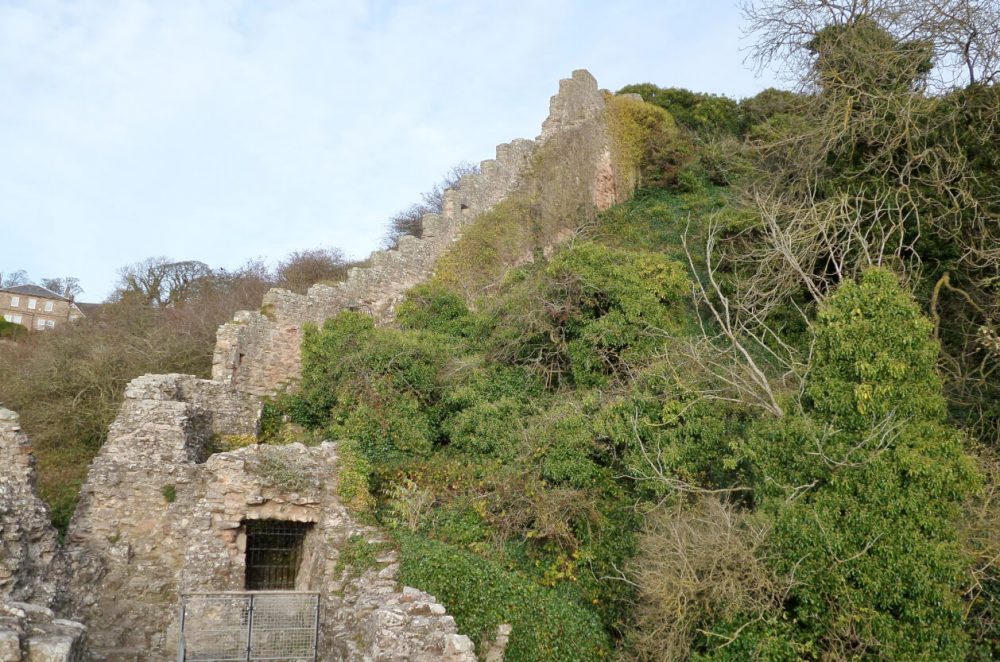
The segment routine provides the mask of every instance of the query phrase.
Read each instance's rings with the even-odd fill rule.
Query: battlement
[[[606,128],[603,121],[604,100],[594,77],[585,70],[576,70],[570,79],[560,81],[560,91],[550,100],[550,113],[537,140],[520,139],[497,146],[495,158],[480,162],[480,173],[465,175],[456,187],[445,192],[442,213],[423,216],[423,237],[403,236],[395,248],[372,253],[365,267],[352,268],[346,280],[336,285],[315,285],[304,295],[276,288],[265,294],[260,311],[242,311],[219,329],[213,360],[213,379],[227,382],[237,390],[257,395],[271,394],[296,379],[300,371],[301,329],[306,324],[320,324],[343,310],[357,310],[369,313],[381,322],[392,319],[393,309],[407,290],[432,276],[436,262],[460,236],[463,228],[530,183],[536,154],[549,143],[566,142],[584,168],[571,174],[574,179],[585,183],[579,204],[603,209],[615,201],[615,193],[606,189],[613,178]]]

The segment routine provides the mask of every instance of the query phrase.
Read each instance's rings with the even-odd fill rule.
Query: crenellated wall
[[[300,372],[300,347],[302,327],[306,324],[320,324],[346,308],[368,312],[380,320],[391,319],[393,307],[406,290],[432,276],[436,262],[460,235],[462,229],[511,195],[543,187],[565,194],[536,196],[544,200],[560,200],[560,204],[575,211],[582,207],[603,209],[617,201],[608,136],[604,120],[604,99],[593,76],[584,70],[576,70],[570,79],[561,81],[559,93],[550,101],[550,113],[537,140],[518,140],[498,146],[495,159],[481,162],[481,173],[464,176],[456,188],[446,192],[442,213],[424,216],[422,237],[403,236],[396,249],[372,253],[367,267],[352,269],[345,281],[334,286],[314,285],[305,296],[276,288],[265,295],[260,311],[242,311],[219,329],[213,361],[213,379],[226,381],[239,391],[266,396],[295,380]],[[533,176],[540,159],[553,155],[572,154],[572,167],[546,169],[544,183]],[[563,179],[552,177],[557,171]]]

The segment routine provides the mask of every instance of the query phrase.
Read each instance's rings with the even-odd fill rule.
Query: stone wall
[[[397,587],[395,555],[384,551],[373,567],[355,571],[337,561],[351,540],[381,541],[380,531],[353,519],[337,498],[337,446],[328,442],[316,447],[254,445],[205,458],[206,443],[213,430],[204,424],[206,412],[188,394],[205,386],[182,374],[136,378],[127,388],[123,407],[88,477],[77,512],[70,525],[60,571],[65,583],[56,609],[87,624],[89,649],[110,660],[167,659],[175,655],[178,638],[177,606],[182,592],[240,590],[245,586],[245,522],[264,518],[313,524],[304,542],[305,557],[299,569],[296,589],[320,591],[322,603],[321,659],[379,659],[474,660],[471,641],[457,633],[454,621],[430,595]]]
[[[84,640],[85,627],[77,622],[56,618],[54,613],[46,607],[34,604],[0,601],[0,662],[79,662],[85,658]]]
[[[44,579],[57,549],[57,535],[51,524],[47,507],[35,493],[34,459],[26,435],[21,431],[18,414],[0,407],[0,599],[48,604],[53,596],[53,585]]]
[[[369,312],[381,321],[392,317],[392,309],[407,289],[431,277],[437,260],[459,236],[463,228],[515,192],[540,185],[531,178],[540,156],[566,154],[573,158],[568,165],[558,164],[544,172],[547,180],[557,173],[560,178],[542,183],[551,192],[572,192],[573,200],[560,199],[559,195],[546,196],[577,212],[581,207],[603,209],[617,201],[607,129],[604,120],[604,99],[595,79],[586,71],[580,70],[561,82],[559,93],[550,101],[550,113],[537,140],[517,140],[497,147],[495,159],[481,162],[481,173],[464,176],[456,188],[446,191],[443,212],[424,216],[422,238],[404,236],[394,250],[376,252],[369,258],[369,266],[352,269],[345,281],[334,286],[314,285],[304,296],[276,288],[265,295],[261,311],[242,311],[219,329],[213,361],[213,379],[230,383],[240,391],[261,395],[270,394],[296,379],[300,371],[301,328],[307,323],[320,324],[345,308]]]
[[[211,381],[184,375],[151,375],[132,380],[106,442],[92,466],[60,553],[44,506],[34,493],[30,451],[13,412],[0,411],[0,599],[33,600],[87,624],[89,647],[107,660],[167,659],[175,655],[178,638],[177,606],[182,592],[236,590],[244,588],[246,523],[260,518],[310,523],[297,588],[319,591],[323,604],[321,659],[474,661],[472,641],[456,632],[455,622],[430,595],[398,585],[395,552],[382,550],[371,567],[351,569],[340,555],[359,540],[378,545],[384,538],[377,529],[354,520],[337,497],[336,444],[246,447],[212,455],[217,436],[256,434],[262,395],[273,393],[299,375],[302,325],[319,324],[345,308],[366,311],[385,322],[406,290],[432,276],[435,264],[468,225],[511,195],[536,201],[543,215],[568,217],[618,202],[601,90],[588,72],[578,71],[561,83],[539,137],[498,146],[495,159],[482,162],[480,174],[468,175],[445,195],[442,213],[424,216],[422,238],[403,237],[395,250],[373,253],[366,268],[353,269],[345,282],[335,286],[316,285],[305,295],[274,289],[265,296],[260,312],[241,312],[219,330]],[[6,622],[24,654],[27,628],[52,633],[71,657],[79,653],[78,625],[49,618],[52,626],[31,625],[31,617],[13,614]],[[500,658],[507,632],[500,632],[487,657]],[[557,224],[545,239],[553,243],[569,235]],[[0,630],[0,648],[13,641]]]

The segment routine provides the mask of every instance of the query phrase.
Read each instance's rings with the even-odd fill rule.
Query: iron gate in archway
[[[319,617],[319,594],[315,592],[287,591],[239,591],[241,592],[189,593],[182,595],[180,611],[180,639],[178,649],[178,662],[234,662],[271,661],[304,662],[317,660]]]

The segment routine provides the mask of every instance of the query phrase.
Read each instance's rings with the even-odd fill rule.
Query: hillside
[[[749,11],[760,49],[800,83],[796,92],[769,89],[743,101],[642,82],[611,94],[582,70],[563,82],[538,140],[509,142],[441,194],[440,208],[407,221],[418,236],[401,236],[335,281],[273,290],[219,329],[209,382],[171,376],[132,387],[177,392],[129,395],[113,436],[121,454],[146,411],[173,411],[176,430],[195,428],[206,410],[212,434],[198,437],[202,456],[162,468],[141,498],[166,512],[202,513],[184,478],[212,493],[207,475],[272,452],[319,458],[306,468],[276,462],[270,470],[296,499],[308,484],[337,503],[337,546],[324,571],[343,578],[392,566],[399,576],[377,576],[434,597],[482,655],[505,642],[505,660],[987,660],[1000,658],[1000,408],[1000,93],[996,53],[972,36],[961,60],[950,31],[905,8],[877,7],[827,20],[789,2]],[[117,479],[101,468],[74,519],[75,543],[110,536],[90,519],[98,511],[93,485],[112,492]],[[201,341],[194,366],[207,373],[209,349]],[[82,464],[98,451],[62,448]],[[116,559],[116,541],[89,543]],[[230,430],[222,419],[235,411],[243,418]]]
[[[396,533],[402,556],[401,580],[437,595],[477,643],[487,642],[501,622],[514,625],[506,659],[601,659],[617,651],[643,659],[990,659],[998,654],[995,616],[997,553],[995,347],[997,260],[997,87],[978,83],[934,93],[913,82],[928,74],[926,46],[895,42],[890,30],[861,18],[823,32],[807,76],[816,87],[799,94],[770,90],[742,102],[643,84],[607,100],[616,159],[631,158],[635,198],[577,222],[569,240],[554,246],[522,234],[552,219],[527,204],[502,206],[470,227],[439,262],[431,280],[406,292],[391,324],[379,326],[363,313],[344,312],[304,333],[299,387],[266,406],[264,435],[277,443],[300,434],[337,438],[355,476],[343,497]]]

